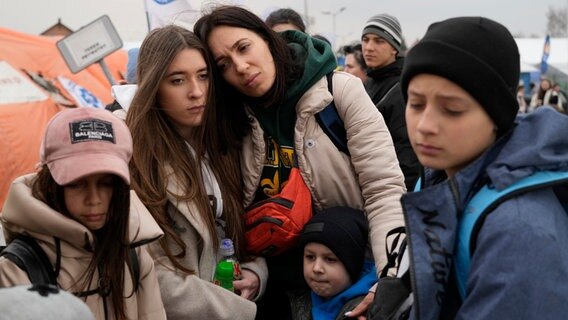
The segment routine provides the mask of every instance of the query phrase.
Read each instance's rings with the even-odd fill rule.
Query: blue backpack
[[[467,280],[470,270],[471,257],[475,248],[477,236],[487,215],[493,211],[497,206],[507,200],[528,192],[546,188],[554,188],[556,194],[568,215],[568,172],[554,171],[539,171],[530,176],[524,178],[511,185],[504,190],[498,191],[485,185],[475,194],[466,207],[463,214],[458,223],[458,230],[456,248],[456,252],[454,258],[454,265],[456,276],[458,290],[463,301],[466,295],[466,288]]]
[[[343,122],[338,113],[338,112],[333,99],[328,106],[315,115],[316,120],[322,129],[337,148],[340,151],[349,156],[350,154],[347,145],[346,131]],[[328,91],[333,95],[333,84],[332,86],[333,71],[326,75],[328,84]]]

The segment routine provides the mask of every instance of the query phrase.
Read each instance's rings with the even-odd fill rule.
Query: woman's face
[[[276,74],[275,63],[267,42],[256,33],[247,29],[227,26],[218,26],[213,29],[208,38],[208,43],[214,58],[215,63],[226,81],[244,95],[251,97],[260,97],[267,93],[275,83]]]
[[[345,60],[345,66],[344,71],[353,75],[360,78],[363,82],[365,81],[367,77],[365,71],[356,59],[354,53],[350,53],[346,55]]]
[[[406,118],[408,134],[413,148],[421,164],[434,169],[446,171],[448,176],[452,176],[470,163],[494,143],[496,136],[496,132],[494,123],[482,107],[471,95],[456,84],[439,76],[427,74],[419,74],[411,79],[408,89],[408,100],[406,108]]]
[[[174,58],[168,68],[165,76],[160,82],[158,90],[158,103],[164,112],[176,126],[176,130],[187,140],[190,130],[201,125],[207,101],[207,97],[209,82],[209,76],[205,60],[201,52],[196,49],[183,49]]]
[[[550,89],[551,88],[551,84],[549,80],[543,79],[545,80],[542,80],[540,85],[542,90],[545,91]]]
[[[111,174],[106,174],[95,174],[80,178],[64,186],[63,190],[65,205],[72,218],[86,227],[90,230],[94,231],[102,228],[108,219],[110,203],[113,194],[115,182],[115,177]]]

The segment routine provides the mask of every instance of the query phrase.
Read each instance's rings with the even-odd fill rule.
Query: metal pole
[[[104,59],[102,59],[98,61],[104,73],[111,85],[115,85],[116,83]]]
[[[147,22],[148,32],[152,31],[151,30],[151,26],[150,17],[148,10],[148,6],[146,0],[144,0],[144,4],[146,17]]]
[[[304,14],[305,20],[306,30],[309,30],[310,24],[308,13],[308,9],[307,0],[304,0]]]

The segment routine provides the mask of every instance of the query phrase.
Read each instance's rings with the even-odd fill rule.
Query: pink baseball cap
[[[43,140],[40,149],[40,162],[47,165],[55,181],[60,185],[65,185],[87,175],[98,173],[107,173],[116,174],[129,184],[130,178],[128,164],[132,154],[132,138],[129,130],[125,123],[107,110],[84,107],[66,110],[57,113],[47,124]]]

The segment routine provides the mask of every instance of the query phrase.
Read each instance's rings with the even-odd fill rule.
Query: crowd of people
[[[61,304],[61,312],[87,319],[409,319],[559,319],[568,311],[568,290],[561,283],[568,275],[568,152],[568,116],[558,114],[561,98],[543,78],[534,102],[523,106],[519,99],[520,54],[511,33],[501,24],[485,17],[457,17],[433,23],[415,46],[402,55],[402,28],[397,18],[385,13],[371,16],[361,32],[361,41],[346,48],[346,72],[339,71],[335,54],[326,39],[309,35],[299,14],[289,8],[275,11],[265,20],[241,6],[219,6],[202,15],[190,30],[174,25],[153,29],[129,58],[129,86],[115,91],[116,100],[107,110],[80,108],[61,111],[46,125],[38,171],[14,180],[0,217],[8,245],[0,258],[0,297],[13,293],[12,299],[46,299]],[[234,244],[234,258],[241,263],[231,291],[215,283],[216,267],[223,258],[219,244],[228,237]],[[15,249],[22,241],[38,249],[51,283],[36,283],[35,268],[29,268]],[[469,221],[475,202],[485,190],[516,190],[488,204],[478,220]],[[290,228],[282,217],[301,214],[300,232],[279,233]],[[17,314],[21,304],[0,302],[1,314]],[[321,118],[330,109],[337,115],[330,130]],[[253,212],[264,215],[252,224],[246,219]],[[266,235],[252,231],[260,224],[268,225]],[[347,151],[337,146],[336,135],[344,137]],[[265,243],[261,251],[254,244],[261,235]],[[475,231],[466,233],[468,223]]]

